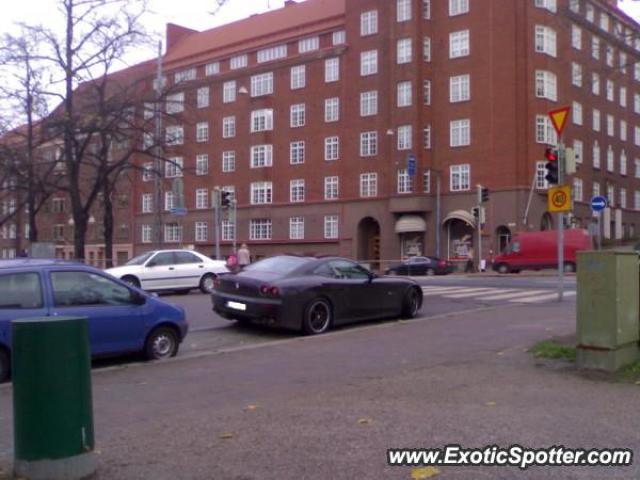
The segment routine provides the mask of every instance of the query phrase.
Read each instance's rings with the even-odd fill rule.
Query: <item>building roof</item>
[[[324,28],[332,28],[342,24],[345,11],[345,0],[309,0],[298,3],[288,0],[282,8],[258,15],[254,15],[245,19],[205,31],[191,33],[185,30],[180,32],[180,37],[171,43],[164,59],[168,68],[173,68],[200,63],[256,48],[263,48],[268,44],[280,42],[293,36],[301,36],[315,32]],[[170,26],[175,31],[176,25]]]

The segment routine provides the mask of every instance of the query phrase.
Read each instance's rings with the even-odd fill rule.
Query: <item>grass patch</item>
[[[620,377],[623,381],[636,383],[640,385],[640,360],[639,362],[635,362],[621,369],[618,373]]]
[[[554,359],[562,359],[575,362],[576,356],[576,351],[575,347],[569,346],[550,340],[547,340],[539,342],[530,349],[530,352],[536,357]],[[640,376],[640,369],[639,374]]]

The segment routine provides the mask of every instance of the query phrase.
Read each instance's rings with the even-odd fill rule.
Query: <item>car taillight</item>
[[[265,296],[270,296],[275,297],[279,296],[280,292],[278,288],[274,286],[274,287],[267,285],[262,285],[260,288],[260,293]]]
[[[280,296],[279,295],[280,293],[278,288],[276,287],[271,287],[269,290],[269,294],[274,297]]]
[[[444,260],[440,260],[438,263],[438,266],[441,267],[446,267],[447,264],[446,263]]]
[[[268,295],[269,291],[269,286],[265,285],[262,285],[260,288],[260,293],[263,295]]]

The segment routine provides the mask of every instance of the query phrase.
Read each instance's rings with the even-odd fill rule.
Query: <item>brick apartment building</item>
[[[237,202],[237,229],[229,219],[222,222],[222,254],[230,253],[234,234],[238,243],[247,242],[256,257],[283,252],[338,254],[371,261],[438,253],[445,258],[462,259],[476,240],[471,208],[475,205],[478,183],[491,189],[483,235],[483,253],[502,248],[515,231],[554,228],[555,219],[547,213],[543,149],[558,142],[546,112],[566,105],[573,108],[562,141],[578,153],[578,172],[567,180],[574,192],[574,208],[569,224],[587,228],[592,222],[590,198],[601,193],[610,199],[604,215],[604,238],[634,238],[640,218],[640,65],[639,26],[616,7],[614,0],[309,0],[299,3],[288,1],[284,8],[203,32],[168,24],[163,70],[173,92],[165,105],[174,116],[165,126],[168,141],[162,218],[165,246],[189,245],[212,255],[214,242],[212,197],[215,186],[232,192]],[[137,254],[154,247],[155,200],[153,174],[141,174],[133,178],[123,212],[130,216],[128,236],[120,253]],[[183,179],[186,216],[173,216],[175,177]],[[415,157],[415,175],[409,175],[409,156]]]

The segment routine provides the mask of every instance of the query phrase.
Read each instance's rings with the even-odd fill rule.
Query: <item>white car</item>
[[[198,288],[204,293],[209,293],[213,290],[214,280],[218,275],[229,273],[224,260],[213,260],[195,251],[178,249],[176,250],[157,250],[148,252],[132,259],[124,265],[105,270],[110,274],[134,286],[151,291],[172,290],[187,294],[191,289]]]

